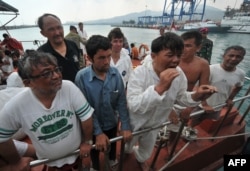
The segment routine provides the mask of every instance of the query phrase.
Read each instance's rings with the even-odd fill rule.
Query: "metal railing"
[[[76,155],[80,153],[80,149],[78,149],[70,154],[57,159],[52,160],[50,159],[43,159],[37,160],[30,162],[30,166],[33,167],[43,164],[44,164],[60,159],[73,155]],[[161,128],[171,123],[172,122],[168,121],[166,122],[154,127],[152,127],[138,131],[133,132],[132,135],[135,136],[151,131],[157,129]],[[237,108],[237,110],[241,110],[240,109],[245,100],[246,99],[250,98],[250,93],[249,95],[250,89],[250,85],[245,95],[242,97],[237,98],[233,100],[233,103],[240,102],[240,104]],[[201,115],[205,112],[204,110],[200,110],[190,114],[190,118]],[[250,104],[247,108],[238,124],[241,124],[245,117],[249,114],[250,106]],[[119,141],[120,141],[124,138],[121,136],[120,136],[110,139],[110,142],[113,143]],[[122,146],[120,150],[120,157],[121,159],[124,152],[124,143],[122,143]],[[217,109],[225,106],[227,104],[225,103],[212,107],[215,109]],[[214,139],[220,129],[221,126],[217,128],[216,133],[214,133]],[[119,171],[122,171],[122,160],[120,160],[120,164]],[[170,156],[169,159],[169,161],[173,162],[173,158],[176,158],[176,156],[172,158],[172,156]],[[152,162],[151,169],[153,166],[155,161]],[[179,136],[175,143],[178,143]],[[92,148],[95,148],[95,145],[92,145]],[[247,80],[250,80],[250,78],[246,77]],[[183,130],[179,129],[179,133],[180,132]],[[175,146],[174,144],[173,148]],[[229,111],[232,109],[228,110]],[[182,128],[184,127],[179,127]]]

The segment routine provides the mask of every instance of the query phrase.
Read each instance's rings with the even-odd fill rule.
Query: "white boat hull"
[[[228,30],[228,32],[233,33],[241,33],[250,34],[250,26],[233,26],[232,28]]]

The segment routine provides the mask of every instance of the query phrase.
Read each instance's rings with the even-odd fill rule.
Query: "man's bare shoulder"
[[[194,58],[194,62],[197,64],[204,66],[204,65],[209,66],[209,63],[207,62],[208,61],[198,56],[195,56]]]

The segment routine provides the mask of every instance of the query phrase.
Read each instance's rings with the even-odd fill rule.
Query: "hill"
[[[162,15],[162,11],[158,11],[144,10],[144,11],[132,13],[127,14],[122,16],[118,16],[106,19],[102,19],[89,21],[84,21],[85,24],[122,24],[123,21],[127,21],[134,20],[137,24],[138,20],[138,17],[147,16],[160,16]],[[224,14],[224,11],[221,10],[207,5],[204,17],[204,20],[209,19],[219,21],[221,20]],[[76,22],[72,21],[64,24],[76,24]],[[197,10],[198,11],[200,12],[201,11],[201,7],[198,7]],[[188,20],[188,18],[187,17],[182,20]],[[200,19],[200,16],[199,17]]]

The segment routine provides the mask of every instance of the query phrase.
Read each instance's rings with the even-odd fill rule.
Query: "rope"
[[[170,165],[183,151],[187,148],[190,143],[191,142],[187,142],[178,152],[179,153],[176,153],[175,157],[174,155],[172,159],[161,168],[160,169],[159,171],[162,171]]]
[[[234,137],[246,135],[250,135],[250,132],[245,132],[247,133],[242,133],[233,135],[223,136],[210,137],[206,137],[196,138],[196,140],[205,140],[216,139],[220,139]]]

